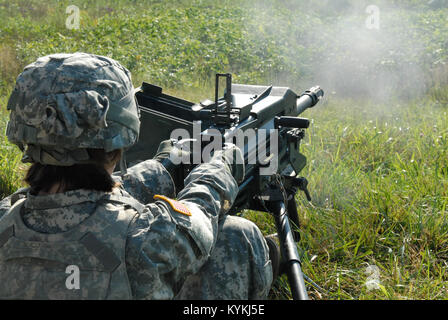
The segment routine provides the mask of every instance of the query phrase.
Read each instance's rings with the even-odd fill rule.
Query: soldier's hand
[[[171,152],[174,147],[174,141],[170,140],[165,140],[160,143],[157,151],[156,154],[153,159],[159,161],[159,162],[163,162],[166,158],[168,158]]]
[[[236,145],[229,143],[225,143],[223,150],[223,157],[229,166],[232,174],[236,181],[240,184],[244,180],[245,174],[245,170],[244,159],[242,151]]]
[[[167,170],[170,174],[172,178],[176,188],[177,193],[183,188],[184,184],[184,169],[183,165],[181,161],[174,163],[171,158],[174,155],[180,159],[185,156],[189,159],[190,155],[185,153],[187,152],[185,150],[181,150],[175,147],[176,140],[163,140],[159,145],[159,147],[153,159],[159,161]]]

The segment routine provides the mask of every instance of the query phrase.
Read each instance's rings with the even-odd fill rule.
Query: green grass
[[[315,299],[448,299],[447,282],[448,234],[448,81],[446,35],[448,31],[447,8],[434,8],[417,1],[378,1],[378,6],[394,4],[398,6],[393,13],[383,10],[384,26],[401,35],[400,50],[374,37],[369,42],[381,53],[372,60],[353,62],[358,56],[345,47],[351,37],[342,32],[347,24],[364,23],[364,12],[346,19],[345,14],[354,10],[351,5],[361,2],[337,0],[307,6],[311,1],[223,1],[217,4],[213,1],[78,1],[82,16],[80,30],[67,30],[64,26],[68,1],[55,1],[50,4],[35,0],[0,0],[0,129],[4,132],[8,117],[5,107],[16,77],[23,67],[40,56],[56,52],[88,51],[113,57],[130,69],[137,87],[143,80],[164,86],[167,92],[194,102],[213,96],[212,82],[214,72],[233,72],[237,82],[282,85],[288,85],[298,92],[317,83],[325,86],[326,100],[302,115],[313,120],[301,147],[308,159],[308,164],[301,174],[308,178],[312,202],[307,202],[302,194],[297,195],[302,237],[300,244],[304,272],[326,291],[321,293],[310,286],[309,295]],[[20,163],[21,153],[2,134],[0,152],[0,192],[3,198],[24,184],[20,181],[27,167]],[[394,81],[386,93],[397,93],[385,100],[369,94],[365,87],[349,90],[358,81],[379,85],[374,76],[390,70],[404,81]],[[351,73],[343,78],[345,87],[329,80],[331,75],[319,65],[329,62],[348,68]],[[246,216],[255,222],[266,235],[276,231],[270,216],[259,212],[246,212]],[[283,275],[270,295],[272,299],[290,299],[287,281]],[[371,291],[366,285],[369,265],[379,268],[380,287]],[[424,90],[417,92],[410,90],[417,79]],[[418,73],[407,74],[414,66],[418,66]],[[411,79],[421,71],[422,77]],[[297,10],[304,7],[311,8],[307,11]]]
[[[446,213],[448,201],[448,125],[447,108],[434,107],[434,102],[419,101],[411,104],[383,106],[353,102],[330,104],[312,112],[314,123],[309,135],[309,141],[304,147],[304,151],[312,160],[303,174],[310,178],[313,201],[312,205],[300,200],[299,206],[304,240],[303,245],[307,256],[317,256],[313,262],[306,265],[305,272],[320,275],[323,268],[327,270],[324,277],[318,276],[317,280],[332,293],[331,298],[356,299],[372,298],[395,299],[405,298],[422,299],[448,298],[444,285],[448,240]],[[380,267],[383,290],[368,293],[363,287],[366,277],[362,274],[368,263]]]
[[[17,190],[20,186],[25,186],[22,181],[23,175],[26,167],[21,161],[22,156],[19,149],[8,141],[5,134],[0,134],[0,195],[1,199]],[[5,110],[1,108],[0,113],[0,127],[4,133],[7,121],[9,118]],[[6,97],[0,97],[0,104],[5,105],[7,100]]]

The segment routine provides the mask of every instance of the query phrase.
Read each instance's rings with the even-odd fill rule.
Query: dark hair
[[[30,190],[31,194],[36,194],[41,191],[48,192],[55,184],[59,183],[59,187],[58,191],[68,191],[80,189],[85,189],[109,192],[118,185],[104,167],[105,164],[110,164],[115,162],[120,158],[122,154],[121,150],[115,150],[108,153],[101,149],[86,149],[94,163],[84,164],[77,164],[70,166],[60,166],[48,165],[37,163],[33,163],[25,176],[24,181],[30,185]]]

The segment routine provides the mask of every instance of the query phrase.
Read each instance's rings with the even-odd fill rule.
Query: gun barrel
[[[296,105],[297,107],[297,115],[301,114],[302,113],[307,109],[312,107],[315,106],[324,95],[324,92],[319,86],[315,86],[305,92],[300,96],[298,97]]]

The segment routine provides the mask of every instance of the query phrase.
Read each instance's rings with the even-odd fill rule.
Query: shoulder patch
[[[185,215],[190,216],[192,215],[190,211],[187,206],[186,206],[180,202],[162,195],[155,195],[154,197],[154,201],[155,200],[159,199],[169,203],[173,210],[177,212]]]

